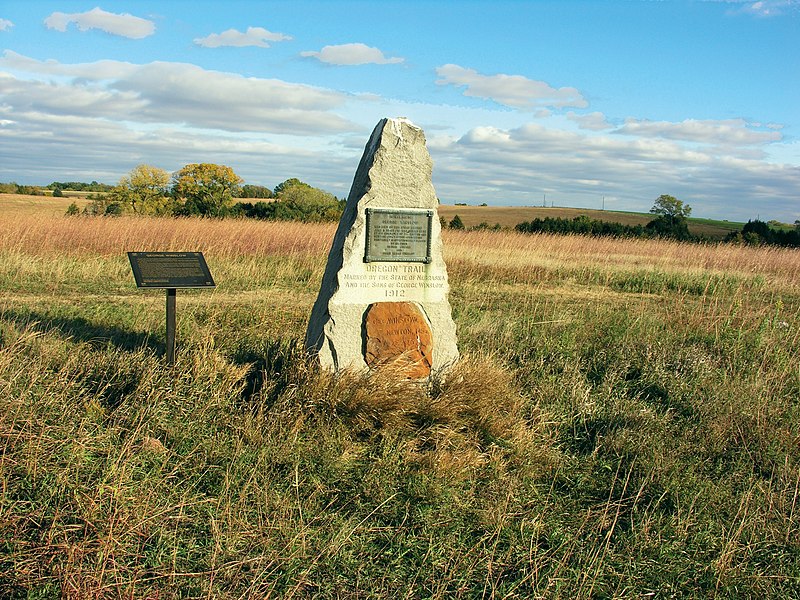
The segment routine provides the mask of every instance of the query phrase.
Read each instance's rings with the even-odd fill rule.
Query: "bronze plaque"
[[[431,371],[433,346],[431,330],[424,316],[416,304],[409,302],[381,302],[370,304],[365,315],[365,362],[372,368],[391,366],[397,369],[404,377],[416,379],[429,376]]]
[[[202,253],[198,252],[127,252],[137,287],[144,288],[193,288],[216,287]]]
[[[400,209],[366,208],[366,235],[365,262],[414,262],[431,263],[431,233],[434,211],[423,209]]]

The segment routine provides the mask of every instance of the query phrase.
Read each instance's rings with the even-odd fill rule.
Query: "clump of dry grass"
[[[463,474],[494,461],[497,466],[537,469],[548,469],[556,459],[545,421],[520,392],[510,372],[488,356],[464,357],[442,378],[432,380],[411,380],[387,367],[372,372],[336,374],[320,369],[307,359],[300,360],[296,347],[290,373],[281,374],[282,381],[278,383],[282,405],[288,411],[287,402],[305,413],[304,420],[310,414],[336,419],[345,425],[357,439],[365,441],[386,438],[402,440],[409,458],[434,468],[443,476]],[[257,405],[276,395],[274,380],[254,401]]]

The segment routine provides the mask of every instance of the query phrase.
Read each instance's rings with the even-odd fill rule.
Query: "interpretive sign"
[[[176,296],[177,288],[214,288],[215,284],[203,255],[199,252],[127,252],[137,288],[166,289],[166,357],[169,365],[173,365],[175,361],[176,315]]]
[[[431,234],[434,211],[427,210],[378,208],[365,208],[366,233],[365,262],[410,262],[431,263]]]
[[[137,287],[148,288],[195,288],[216,287],[202,253],[198,252],[127,252]]]

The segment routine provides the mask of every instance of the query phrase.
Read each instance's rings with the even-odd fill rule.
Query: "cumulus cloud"
[[[586,131],[570,132],[536,122],[508,128],[486,126],[474,127],[456,139],[445,135],[429,144],[436,165],[435,182],[438,195],[443,199],[470,200],[477,197],[496,204],[529,204],[541,200],[543,194],[556,204],[599,208],[602,196],[606,196],[606,208],[617,210],[647,210],[658,194],[669,193],[691,204],[696,214],[746,220],[759,213],[785,219],[797,213],[796,198],[800,192],[800,168],[791,164],[774,164],[733,152],[728,148],[654,136],[624,136]]]
[[[292,37],[284,34],[271,32],[266,29],[259,27],[249,27],[244,33],[234,29],[229,29],[219,34],[213,33],[203,38],[197,38],[193,40],[195,44],[206,48],[229,47],[242,47],[253,46],[267,48],[270,46],[269,42],[278,42],[291,40]]]
[[[9,20],[1,18],[0,19],[0,31],[6,31],[12,28],[13,27],[13,23]]]
[[[488,99],[503,105],[524,110],[533,110],[546,107],[560,108],[567,107],[585,108],[589,104],[577,89],[570,87],[554,88],[545,82],[529,79],[523,76],[502,74],[484,75],[476,71],[453,64],[447,64],[436,68],[436,73],[440,78],[435,82],[439,85],[452,85],[465,88],[464,96]]]
[[[681,122],[652,121],[644,119],[629,118],[616,132],[622,134],[670,139],[709,144],[740,146],[757,145],[779,141],[783,138],[781,133],[773,127],[766,131],[755,129],[743,119],[715,120],[700,120],[688,119]]]
[[[568,119],[573,121],[582,129],[594,131],[598,131],[610,129],[611,125],[606,120],[605,115],[601,112],[594,112],[587,114],[578,114],[572,111],[569,111],[566,116]]]
[[[110,13],[97,7],[89,11],[82,13],[72,13],[54,12],[44,20],[44,24],[50,29],[54,29],[62,32],[66,31],[69,24],[74,23],[80,31],[86,31],[92,29],[98,29],[107,33],[133,39],[141,39],[152,35],[155,31],[155,25],[152,21],[131,15],[127,13],[123,14]]]
[[[63,64],[53,59],[42,61],[25,56],[10,50],[5,50],[0,60],[0,66],[11,70],[39,75],[51,75],[57,77],[72,77],[87,81],[98,81],[114,79],[123,79],[136,69],[137,65],[127,62],[112,60],[102,60],[90,63]]]
[[[346,96],[335,91],[273,79],[247,78],[237,74],[206,70],[191,64],[156,62],[140,65],[109,60],[82,64],[62,64],[52,60],[40,61],[7,51],[0,60],[0,66],[24,71],[33,76],[45,75],[52,76],[50,81],[40,81],[36,77],[12,78],[5,82],[0,98],[3,103],[21,111],[44,111],[62,115],[88,116],[93,115],[144,123],[175,123],[193,127],[233,131],[266,132],[300,134],[351,131],[360,129],[331,111],[344,103]]]
[[[348,44],[324,46],[320,51],[305,51],[301,52],[301,56],[315,58],[324,63],[335,65],[391,64],[403,63],[405,59],[398,57],[386,57],[380,49],[368,46],[362,43],[350,43]]]
[[[33,183],[55,180],[95,180],[113,184],[138,164],[152,164],[173,172],[188,163],[206,162],[229,165],[248,182],[273,186],[287,177],[298,176],[338,195],[346,195],[347,175],[354,160],[318,149],[314,150],[266,140],[262,136],[191,131],[171,126],[156,126],[144,129],[132,127],[129,123],[86,117],[56,115],[34,112],[14,115],[6,127],[0,126],[0,142],[9,147],[0,166],[0,181],[25,179]],[[7,112],[0,105],[0,122],[4,121]],[[36,156],[35,171],[31,170],[31,156]]]

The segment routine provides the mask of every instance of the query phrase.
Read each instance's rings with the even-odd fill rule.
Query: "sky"
[[[647,212],[660,194],[671,194],[692,207],[692,216],[740,221],[757,218],[791,223],[800,218],[800,0],[456,0],[319,0],[210,2],[205,0],[0,0],[0,181],[42,185],[55,181],[96,181],[113,184],[141,163],[173,172],[190,163],[227,164],[247,183],[273,187],[292,176],[345,198],[372,128],[384,117],[406,117],[424,130],[433,162],[433,182],[441,202],[505,206],[548,205]]]

